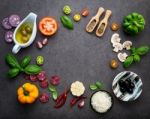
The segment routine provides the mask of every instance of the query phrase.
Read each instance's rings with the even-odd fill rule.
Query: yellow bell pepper
[[[31,104],[32,103],[37,99],[39,95],[39,91],[36,85],[29,83],[25,83],[23,86],[19,87],[17,91],[18,97],[18,101],[23,104],[27,103]]]

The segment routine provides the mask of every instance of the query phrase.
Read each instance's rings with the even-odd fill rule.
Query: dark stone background
[[[102,6],[106,9],[111,9],[113,13],[111,18],[110,23],[115,21],[121,24],[123,17],[129,13],[135,11],[140,13],[144,15],[147,24],[144,31],[140,34],[134,37],[127,36],[120,28],[119,32],[123,41],[127,40],[131,40],[135,46],[143,45],[145,44],[150,45],[150,40],[149,36],[150,30],[150,25],[149,27],[150,19],[149,15],[150,13],[150,0],[0,0],[0,22],[5,17],[9,15],[14,13],[19,14],[23,19],[30,11],[35,12],[38,16],[38,21],[45,16],[52,16],[56,18],[59,24],[59,29],[56,35],[50,37],[48,45],[41,50],[39,50],[35,47],[35,43],[28,48],[21,50],[16,56],[21,59],[24,56],[28,54],[33,57],[33,63],[35,63],[35,59],[37,55],[43,55],[45,59],[45,64],[44,62],[43,68],[47,73],[49,77],[55,74],[60,75],[62,80],[60,85],[57,88],[60,94],[65,88],[69,87],[72,82],[78,80],[84,82],[86,89],[86,94],[90,97],[92,93],[89,89],[89,84],[93,83],[99,79],[104,85],[104,89],[109,91],[112,93],[111,85],[115,75],[124,70],[121,63],[118,69],[114,70],[110,69],[109,65],[109,61],[113,58],[117,58],[116,54],[112,52],[112,48],[110,43],[110,39],[113,32],[108,28],[103,38],[97,38],[93,32],[93,34],[89,34],[85,32],[85,27],[88,22],[92,16],[96,13],[98,7]],[[0,119],[71,119],[94,119],[98,118],[105,119],[150,119],[150,73],[150,54],[142,58],[141,63],[132,65],[128,70],[130,70],[138,74],[142,79],[144,85],[142,94],[139,99],[133,102],[125,103],[118,100],[114,97],[114,105],[111,111],[104,115],[100,115],[94,112],[90,107],[89,102],[89,97],[84,108],[80,110],[76,107],[71,109],[69,106],[69,100],[72,98],[70,94],[65,106],[57,110],[53,108],[54,103],[52,99],[46,104],[42,104],[38,101],[31,105],[25,105],[23,106],[18,103],[16,97],[16,92],[17,88],[27,81],[23,79],[23,75],[19,75],[16,79],[8,79],[5,75],[9,67],[4,63],[4,56],[8,53],[10,53],[13,46],[13,44],[9,44],[5,43],[4,39],[4,35],[5,31],[0,27],[0,70],[0,81]],[[73,31],[70,31],[64,28],[60,22],[59,17],[64,14],[62,12],[62,7],[67,4],[71,5],[72,9],[72,13],[80,12],[83,7],[88,7],[90,10],[90,14],[87,18],[83,18],[79,23],[74,23],[75,27]],[[36,39],[36,41],[45,38],[38,32]],[[47,92],[47,90],[42,90],[40,87],[40,92]]]

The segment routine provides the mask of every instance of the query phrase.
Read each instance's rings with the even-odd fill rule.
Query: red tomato
[[[58,28],[58,27],[57,23],[55,19],[51,17],[44,17],[39,23],[39,29],[42,34],[47,36],[51,36],[51,35],[55,34]]]

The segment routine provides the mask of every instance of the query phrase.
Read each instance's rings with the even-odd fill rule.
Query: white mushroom
[[[116,43],[120,43],[120,39],[121,40],[118,33],[114,33],[111,38],[111,42],[112,44]]]
[[[130,41],[125,41],[123,44],[123,48],[127,49],[125,50],[130,50],[132,45],[132,42]]]
[[[113,51],[116,52],[120,51],[124,48],[123,47],[121,43],[114,43],[113,46],[114,47]]]
[[[125,53],[118,53],[118,59],[122,62],[124,62],[126,59],[128,55],[126,54],[128,53],[123,52]]]

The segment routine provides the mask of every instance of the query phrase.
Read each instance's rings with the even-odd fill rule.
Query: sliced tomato
[[[51,35],[55,34],[58,28],[58,27],[57,23],[55,19],[51,17],[44,17],[39,23],[39,29],[42,34],[47,36],[51,36]]]

